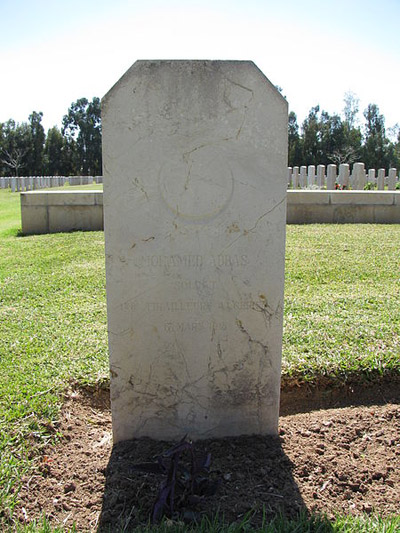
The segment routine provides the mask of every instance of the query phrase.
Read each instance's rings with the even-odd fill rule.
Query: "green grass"
[[[354,532],[363,533],[398,533],[400,526],[400,517],[390,517],[384,518],[364,515],[357,517],[337,517],[333,522],[322,516],[309,516],[302,514],[298,519],[289,519],[282,516],[278,516],[270,522],[266,522],[259,528],[255,528],[250,525],[251,514],[247,514],[239,524],[227,524],[217,517],[212,521],[206,518],[199,524],[191,526],[187,524],[166,520],[157,526],[142,526],[132,529],[128,528],[127,525],[115,528],[108,533],[123,533],[127,532],[134,533],[243,533],[247,532],[258,533],[350,533]],[[44,518],[28,525],[16,527],[16,533],[62,533],[65,529],[54,527]],[[68,529],[69,533],[75,533],[76,528]]]
[[[20,220],[20,195],[17,193],[12,193],[10,189],[0,189],[0,238],[8,235],[9,234],[16,235],[21,225]]]
[[[24,237],[18,237],[19,222],[19,195],[0,191],[0,213],[7,212],[6,224],[0,227],[0,476],[0,508],[12,509],[15,503],[17,486],[22,473],[32,465],[39,449],[56,435],[56,422],[62,399],[61,393],[72,380],[91,384],[105,380],[108,374],[106,326],[103,232],[87,234],[82,232]]]
[[[74,185],[72,186],[68,184],[70,183],[65,183],[64,186],[48,188],[46,189],[40,189],[43,190],[49,191],[56,190],[67,190],[72,192],[78,190],[103,190],[103,184],[96,184],[96,183],[85,185]]]
[[[104,238],[102,232],[81,232],[19,237],[20,221],[19,194],[0,189],[0,521],[11,514],[16,501],[21,476],[35,466],[40,448],[57,438],[57,420],[63,392],[70,382],[93,385],[108,381],[104,257]],[[322,376],[343,380],[357,376],[363,379],[375,379],[381,375],[400,375],[400,294],[399,271],[400,225],[311,225],[287,227],[287,248],[283,366],[283,376],[312,380]],[[357,531],[396,531],[389,523],[376,521],[376,530],[357,523]],[[25,531],[52,531],[47,523],[42,522]],[[342,518],[330,531],[350,531]],[[325,531],[325,529],[297,529],[295,524],[281,531]]]
[[[288,376],[298,375],[308,380],[320,375],[326,375],[347,378],[352,374],[371,378],[375,376],[400,371],[400,254],[400,225],[310,225],[306,226],[288,226],[287,232],[285,292],[285,313],[283,363],[283,373]]]

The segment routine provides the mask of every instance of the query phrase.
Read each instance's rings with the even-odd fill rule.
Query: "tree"
[[[396,126],[398,127],[397,132],[397,138],[394,144],[394,155],[396,159],[395,167],[399,169],[400,165],[400,126],[399,128],[397,124]]]
[[[357,124],[357,117],[359,110],[359,99],[354,92],[349,91],[344,94],[344,106],[343,110],[344,120],[347,124],[350,130],[351,129],[355,128]]]
[[[291,111],[288,117],[288,163],[290,167],[296,166],[300,166],[302,163],[302,142],[299,133],[299,127],[297,121],[297,117],[295,113]]]
[[[344,98],[345,105],[343,111],[343,120],[341,120],[340,131],[340,143],[336,138],[336,143],[332,146],[329,154],[329,158],[331,162],[339,165],[343,163],[352,163],[358,159],[360,155],[361,143],[362,136],[359,128],[357,125],[358,121],[357,117],[359,100],[353,92],[346,92]],[[337,118],[337,115],[332,116]]]
[[[63,127],[62,132],[68,141],[71,154],[75,156],[74,164],[75,166],[75,172],[85,174],[101,174],[101,116],[100,99],[95,96],[90,103],[86,98],[82,98],[71,104],[67,114],[63,119]]]
[[[327,111],[320,111],[319,106],[312,107],[302,126],[302,136],[299,141],[302,146],[302,165],[336,163],[337,164],[354,162],[359,156],[361,145],[361,133],[359,128],[355,126],[356,122],[356,115],[358,111],[357,103],[358,101],[352,93],[347,93],[345,101],[344,120],[337,114],[330,115]]]
[[[330,161],[335,164],[338,165],[345,163],[350,164],[358,160],[359,158],[359,152],[350,146],[347,145],[342,148],[334,150],[329,156]]]
[[[16,148],[11,152],[4,148],[2,162],[11,169],[15,172],[15,176],[18,177],[19,175],[19,169],[24,166],[23,161],[25,155],[27,151],[21,148]]]
[[[44,163],[46,175],[64,175],[63,166],[63,151],[65,143],[64,138],[58,128],[55,126],[49,129],[46,138],[44,150]]]
[[[28,169],[27,163],[29,159],[29,155],[32,151],[32,138],[30,128],[26,123],[16,124],[14,120],[10,119],[6,123],[2,124],[1,131],[1,154],[2,170],[3,174],[8,174],[11,168],[14,175],[19,177],[20,169],[24,168]]]
[[[302,165],[309,165],[318,163],[321,164],[324,158],[321,151],[320,138],[319,109],[320,111],[319,105],[312,107],[302,125],[303,149]]]
[[[30,161],[27,162],[29,167],[29,173],[33,175],[43,175],[44,171],[44,163],[43,158],[44,154],[45,132],[41,122],[44,113],[33,111],[29,118],[32,141],[32,150],[30,156]]]
[[[345,145],[345,140],[344,127],[340,116],[336,114],[330,115],[326,111],[322,111],[320,121],[320,148],[325,165],[326,164],[333,161],[334,154],[343,150]]]
[[[385,121],[383,116],[379,112],[379,107],[375,104],[369,104],[363,113],[366,121],[365,126],[365,139],[363,149],[363,161],[365,162],[366,168],[387,168],[395,164],[396,160],[394,146],[387,138],[385,132]]]

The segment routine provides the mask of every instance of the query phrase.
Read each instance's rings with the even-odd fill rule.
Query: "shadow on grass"
[[[221,480],[221,485],[217,494],[202,501],[195,507],[183,508],[174,516],[168,518],[173,520],[173,529],[169,521],[169,531],[187,531],[195,526],[198,531],[243,531],[244,524],[254,530],[264,527],[272,520],[286,524],[282,531],[291,531],[286,527],[292,520],[298,529],[300,519],[311,524],[316,520],[309,515],[293,476],[293,465],[283,451],[279,437],[269,436],[243,436],[199,441],[195,445],[195,453],[202,455],[209,452],[212,458],[211,469],[215,471]],[[159,442],[144,438],[117,443],[113,448],[106,472],[106,483],[97,533],[121,531],[145,530],[163,477],[131,471],[132,464],[152,461],[171,446],[171,443]],[[307,531],[331,531],[329,521],[324,521],[326,529],[311,529],[307,527]],[[163,531],[164,526],[160,526],[159,531]]]

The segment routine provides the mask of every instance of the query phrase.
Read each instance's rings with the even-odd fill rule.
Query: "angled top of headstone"
[[[167,83],[170,76],[177,77],[178,81],[189,83],[193,88],[201,82],[202,88],[207,83],[208,93],[208,98],[216,97],[215,90],[217,89],[219,76],[225,77],[227,82],[236,85],[236,79],[229,80],[229,75],[233,74],[235,79],[238,74],[248,77],[250,75],[262,83],[266,83],[283,105],[287,107],[287,102],[276,88],[252,61],[222,60],[139,60],[134,63],[102,99],[102,106],[103,114],[107,109],[108,101],[122,88],[128,86],[133,79],[136,83],[140,77],[146,78],[154,81],[155,77]],[[246,100],[244,91],[242,98],[235,98],[231,101],[227,99],[227,105],[238,104],[240,100]],[[248,87],[237,85],[236,97],[242,91],[252,90]],[[191,94],[185,94],[185,100],[190,100]],[[180,88],[186,92],[186,83]],[[147,89],[153,90],[158,88],[154,86]],[[251,82],[250,78],[246,79]]]

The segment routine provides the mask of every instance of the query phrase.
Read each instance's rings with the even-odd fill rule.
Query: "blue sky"
[[[0,0],[0,122],[11,118],[24,122],[33,110],[44,112],[44,127],[59,125],[71,102],[81,97],[103,96],[136,59],[252,59],[273,83],[281,86],[289,102],[290,109],[296,112],[300,123],[311,107],[318,104],[330,113],[342,111],[344,93],[352,90],[360,99],[360,115],[368,103],[376,103],[385,116],[387,128],[400,121],[400,0],[274,0],[202,0],[139,1],[131,0]]]

